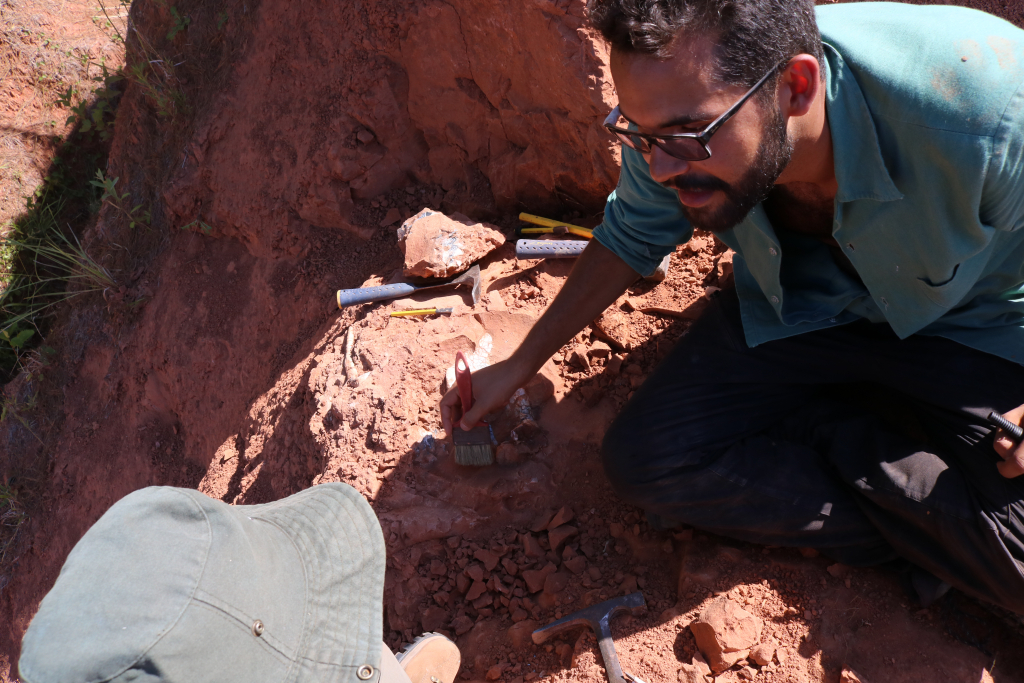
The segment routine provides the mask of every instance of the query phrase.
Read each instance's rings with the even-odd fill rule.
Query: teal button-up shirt
[[[826,109],[832,137],[837,183],[832,233],[861,280],[840,269],[825,243],[787,231],[776,232],[759,204],[741,223],[718,236],[735,251],[734,270],[746,341],[751,345],[861,319],[888,323],[901,339],[914,334],[939,335],[1024,365],[1024,150],[1024,31],[991,15],[959,7],[906,5],[891,3],[855,3],[817,8],[825,52]],[[604,221],[593,236],[641,274],[650,274],[661,258],[693,235],[674,191],[655,183],[641,154],[623,146],[619,185],[608,198]]]

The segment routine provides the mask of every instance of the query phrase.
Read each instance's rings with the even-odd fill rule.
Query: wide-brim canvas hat
[[[52,590],[46,595],[23,640],[19,674],[26,683],[133,681],[306,682],[372,683],[378,679],[382,642],[382,602],[386,552],[379,524],[370,506],[354,489],[343,484],[323,484],[273,503],[235,507],[185,488],[151,487],[132,493],[111,507],[72,550]]]

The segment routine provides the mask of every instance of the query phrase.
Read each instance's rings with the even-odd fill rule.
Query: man
[[[1018,424],[1024,416],[1024,58],[1024,32],[987,14],[960,8],[858,2],[814,9],[811,0],[591,0],[592,21],[611,45],[611,67],[620,103],[605,123],[622,142],[622,175],[599,227],[558,296],[510,359],[475,373],[473,406],[461,423],[472,426],[530,378],[547,358],[700,226],[734,249],[735,289],[724,290],[636,394],[605,435],[602,458],[616,492],[657,519],[676,521],[751,542],[813,547],[842,562],[863,566],[903,559],[915,565],[914,584],[925,603],[951,585],[1024,614],[1024,449],[992,429],[984,418],[994,409]],[[446,429],[458,397],[450,392],[440,404]]]
[[[235,507],[188,489],[150,487],[130,494],[110,508],[73,548],[52,590],[43,600],[23,640],[19,671],[25,683],[135,681],[297,682],[380,683],[453,683],[461,661],[456,645],[440,634],[426,634],[396,658],[382,643],[382,600],[385,565],[384,539],[372,509],[354,489],[343,484],[323,484],[270,504]]]

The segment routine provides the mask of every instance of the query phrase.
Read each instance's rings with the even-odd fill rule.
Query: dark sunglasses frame
[[[624,144],[644,154],[648,154],[655,145],[671,156],[686,161],[699,161],[709,159],[712,154],[708,145],[715,132],[739,110],[779,68],[788,63],[789,58],[777,64],[756,83],[733,105],[700,132],[662,135],[651,135],[618,127],[614,125],[621,115],[618,104],[605,119],[603,125]],[[693,141],[699,144],[702,151],[695,154],[686,154],[680,150],[675,151],[671,150],[672,141]],[[639,140],[640,146],[635,143]]]

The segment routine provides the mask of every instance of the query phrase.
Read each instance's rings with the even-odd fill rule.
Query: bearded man
[[[750,542],[811,548],[854,567],[902,561],[923,603],[939,597],[949,585],[1024,614],[1024,448],[987,423],[992,410],[1019,424],[1024,410],[1024,31],[987,14],[962,8],[860,2],[815,9],[811,0],[591,0],[591,21],[611,45],[611,67],[619,101],[605,125],[622,143],[622,171],[600,226],[556,299],[510,359],[475,373],[475,404],[461,422],[468,427],[499,406],[555,352],[698,228],[712,232],[734,251],[735,287],[717,293],[703,315],[631,399],[605,436],[602,459],[618,495],[645,509],[653,522],[680,523]],[[457,395],[451,391],[440,404],[447,430]]]

